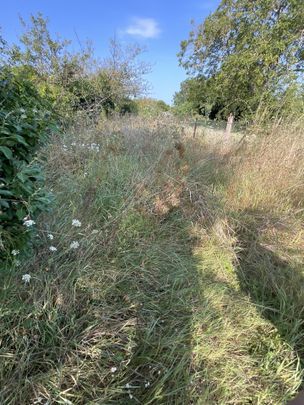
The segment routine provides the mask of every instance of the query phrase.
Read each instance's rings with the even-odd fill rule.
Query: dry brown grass
[[[268,134],[261,134],[255,140],[243,145],[232,157],[231,164],[235,165],[233,178],[228,187],[228,202],[242,209],[268,209],[289,212],[293,214],[299,213],[303,210],[304,180],[304,129],[302,125],[286,126],[282,125],[274,129]]]
[[[40,398],[40,404],[133,404],[241,404],[276,405],[290,398],[300,386],[302,373],[299,358],[303,357],[303,311],[304,287],[300,256],[302,236],[299,232],[302,215],[297,202],[300,196],[301,166],[297,155],[302,152],[295,139],[284,148],[283,135],[278,138],[273,134],[261,141],[257,140],[242,148],[234,141],[223,149],[220,134],[211,140],[206,135],[193,139],[190,131],[169,117],[156,121],[130,117],[105,121],[91,128],[84,120],[52,143],[46,150],[48,183],[56,195],[56,203],[52,212],[37,220],[39,238],[33,254],[18,267],[3,272],[2,306],[0,336],[2,344],[0,354],[1,402],[6,405],[31,405]],[[277,157],[285,162],[278,180],[275,175]],[[27,272],[33,276],[30,285],[21,284],[21,275]],[[55,254],[49,251],[48,232],[54,234]],[[71,251],[68,246],[73,239],[80,242],[78,251]],[[81,228],[70,227],[73,217],[82,220]]]

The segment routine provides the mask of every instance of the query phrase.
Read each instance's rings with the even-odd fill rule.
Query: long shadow
[[[141,256],[137,256],[137,263],[126,263],[134,269],[128,279],[130,295],[130,299],[137,308],[137,327],[134,339],[134,352],[128,366],[125,382],[129,388],[125,393],[115,398],[118,404],[134,404],[134,400],[141,404],[191,404],[191,368],[193,353],[192,333],[193,329],[193,307],[198,295],[199,283],[197,273],[197,260],[193,256],[192,251],[195,241],[188,235],[189,225],[183,218],[178,210],[174,210],[161,220],[158,227],[162,239],[161,244],[158,238],[152,237],[142,250]]]
[[[242,212],[242,223],[237,231],[240,246],[239,261],[237,268],[237,273],[241,287],[246,293],[250,295],[251,299],[257,306],[262,315],[273,323],[282,337],[290,346],[296,350],[302,362],[304,362],[304,280],[303,267],[299,264],[290,263],[287,257],[282,256],[275,252],[271,245],[267,245],[263,239],[266,229],[270,229],[274,231],[278,231],[282,230],[282,221],[277,217],[263,211],[251,211]],[[296,252],[288,252],[293,255]]]
[[[250,295],[252,302],[255,303],[262,316],[271,321],[275,326],[284,340],[295,349],[304,366],[304,277],[303,264],[292,262],[286,257],[278,254],[263,238],[267,229],[272,230],[274,235],[282,230],[283,225],[281,218],[263,210],[246,210],[236,213],[230,212],[230,216],[237,218],[236,236],[240,250],[238,256],[237,274],[241,288],[245,293]],[[233,170],[226,170],[226,160],[229,159],[229,154],[219,157],[216,152],[207,159],[206,166],[202,166],[202,170],[208,175],[202,173],[203,182],[211,188],[219,184],[225,188],[233,175]],[[301,252],[289,249],[284,255],[299,256]],[[210,201],[213,207],[222,205],[217,201]],[[212,227],[212,222],[204,224],[207,229]],[[216,195],[211,195],[212,199],[216,199]],[[216,173],[215,178],[211,173]]]
[[[229,214],[238,219],[234,223],[234,229],[237,222],[236,236],[240,250],[238,254],[238,263],[235,268],[241,291],[250,296],[251,301],[263,317],[271,322],[276,328],[282,338],[297,353],[304,367],[304,274],[302,266],[279,254],[271,246],[266,244],[263,238],[266,228],[275,231],[280,231],[283,225],[281,219],[268,212],[256,210],[244,210],[246,211]],[[216,151],[207,161],[206,166],[202,167],[206,174],[211,172],[211,176],[201,173],[205,183],[209,188],[219,184],[225,187],[230,182],[230,177],[234,175],[232,170],[225,170],[226,166],[225,161],[229,158],[229,154],[222,156],[218,156]],[[207,221],[204,225],[206,229],[211,229],[215,218],[211,221]],[[222,202],[216,201],[211,201],[211,206],[220,208]],[[294,256],[299,252],[288,250],[287,255]],[[216,195],[211,195],[212,199],[216,199]],[[221,208],[218,213],[221,217]],[[216,173],[215,178],[212,173]]]
[[[48,304],[38,320],[28,326],[31,341],[36,342],[30,353],[31,359],[30,368],[24,371],[19,369],[17,361],[11,371],[11,377],[38,382],[44,376],[53,378],[57,370],[62,370],[58,382],[53,383],[58,391],[67,391],[77,399],[77,404],[101,403],[112,404],[166,404],[189,405],[193,403],[191,377],[194,350],[193,333],[194,312],[198,306],[207,307],[211,317],[220,321],[222,314],[204,294],[204,289],[198,273],[199,263],[191,251],[198,241],[189,235],[189,222],[178,209],[171,211],[149,234],[146,220],[141,221],[140,215],[124,225],[128,228],[128,238],[113,237],[113,249],[105,255],[104,260],[94,272],[89,268],[87,273],[76,286],[74,304],[65,309],[64,304],[58,313],[59,321],[55,317],[49,335],[50,343],[40,342],[33,327],[50,327],[49,315],[58,304],[50,302],[48,296],[44,297]],[[248,293],[263,315],[273,323],[287,342],[294,347],[303,359],[303,310],[304,284],[301,272],[262,244],[261,235],[265,213],[247,212],[249,218],[262,218],[249,223],[245,221],[238,231],[242,249],[237,270],[241,288]],[[23,401],[24,405],[32,403],[34,393],[25,387]],[[86,371],[77,376],[77,384],[68,376],[79,365]],[[201,380],[201,398],[213,382]],[[219,285],[219,281],[210,271],[208,283]],[[211,228],[216,217],[211,216],[206,219],[206,229]],[[112,391],[105,400],[101,396],[103,392]],[[8,318],[7,327],[15,327]],[[53,290],[60,289],[60,285],[52,285]],[[109,288],[103,283],[108,276]],[[219,330],[225,330],[225,325],[219,324]],[[111,366],[118,369],[111,374]],[[67,328],[71,318],[74,322]],[[273,217],[274,225],[279,221]],[[5,396],[9,397],[10,393],[6,391]]]
[[[21,369],[17,360],[19,348],[14,348],[10,331],[16,329],[15,320],[6,318],[8,333],[1,337],[6,349],[16,352],[16,359],[11,360],[6,372],[6,382],[16,381],[20,393],[14,394],[7,384],[0,385],[1,404],[31,405],[37,397],[40,387],[44,383],[43,398],[47,396],[53,404],[61,402],[60,391],[76,397],[75,404],[101,403],[124,405],[138,403],[172,404],[183,405],[192,403],[191,369],[193,360],[193,309],[197,300],[204,301],[197,274],[198,261],[191,253],[196,240],[189,235],[189,224],[177,209],[170,212],[150,235],[145,231],[146,221],[140,226],[140,216],[136,217],[134,235],[127,239],[117,238],[100,268],[81,275],[75,287],[75,304],[65,307],[64,302],[72,292],[63,290],[61,274],[58,278],[58,285],[54,282],[36,295],[33,287],[20,295],[16,292],[20,309],[25,312],[19,319],[19,330],[26,322],[30,349],[28,353],[29,362],[26,369]],[[24,307],[25,301],[29,304],[29,315],[41,301],[46,306],[37,319],[29,323],[27,311]],[[104,279],[108,274],[101,271],[104,266],[109,268],[109,287],[104,294]],[[70,377],[70,373],[78,368],[77,383]],[[54,276],[46,277],[46,287]],[[43,328],[50,328],[49,333],[40,333]],[[55,301],[57,295],[64,304]],[[216,309],[209,309],[218,317]],[[56,318],[49,319],[56,310]],[[112,366],[117,369],[111,374]],[[133,224],[128,224],[129,232]],[[50,342],[45,342],[46,334]]]

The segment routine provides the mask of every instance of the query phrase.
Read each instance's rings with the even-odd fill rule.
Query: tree
[[[170,111],[170,106],[163,101],[164,100],[160,100],[144,97],[146,98],[141,98],[137,100],[136,101],[137,111],[139,115],[150,118],[152,117],[156,117],[164,113],[166,113]]]
[[[196,78],[191,78],[187,79],[181,83],[180,90],[179,92],[176,92],[173,99],[176,112],[182,114],[196,114],[205,116],[209,114],[211,106],[209,102],[210,98],[208,86],[206,79],[203,77],[198,77]]]
[[[0,54],[2,55],[4,51],[6,43],[5,42],[1,35],[0,36]]]
[[[304,49],[303,30],[304,8],[300,0],[222,0],[217,10],[202,23],[194,27],[187,40],[182,41],[179,56],[180,64],[192,75],[205,77],[209,80],[210,91],[219,104],[224,106],[226,114],[230,112],[243,116],[249,113],[255,112],[262,99],[270,102],[279,97],[291,85],[298,83],[304,67]]]
[[[72,91],[79,97],[79,103],[82,107],[98,113],[103,110],[107,116],[113,111],[117,111],[121,113],[135,112],[136,108],[132,100],[145,94],[148,87],[144,75],[150,71],[150,66],[139,59],[144,49],[136,45],[129,45],[124,47],[115,39],[110,39],[109,56],[100,62],[95,64],[95,69],[91,71],[89,75],[74,83]]]
[[[8,45],[4,38],[2,37],[1,32],[1,26],[0,29],[0,67],[7,63],[8,51]]]
[[[22,19],[20,19],[25,31],[20,38],[21,46],[15,44],[10,51],[10,64],[27,71],[30,79],[34,82],[41,92],[52,97],[57,108],[65,116],[70,114],[71,110],[85,110],[96,115],[102,110],[107,114],[112,110],[120,110],[121,103],[125,106],[122,111],[127,109],[127,100],[143,95],[147,89],[147,83],[143,76],[150,71],[150,67],[139,59],[145,49],[135,45],[128,45],[124,47],[115,39],[111,40],[109,50],[110,56],[99,62],[94,56],[94,50],[89,42],[80,46],[81,50],[77,52],[70,52],[71,41],[57,37],[52,36],[49,29],[49,21],[40,13],[36,16],[31,16],[28,24]]]
[[[136,44],[129,44],[124,47],[114,38],[110,40],[109,49],[110,56],[103,61],[102,68],[108,72],[116,82],[120,83],[121,88],[125,96],[131,97],[135,98],[144,95],[147,91],[149,87],[148,83],[144,78],[146,74],[150,73],[151,69],[150,65],[140,59],[145,50],[145,48]]]
[[[43,79],[62,85],[67,86],[71,80],[84,74],[88,69],[89,63],[92,63],[92,54],[93,50],[89,44],[82,48],[80,52],[74,53],[69,52],[69,48],[71,41],[66,39],[62,39],[58,36],[53,38],[48,28],[49,20],[40,13],[37,16],[31,15],[29,24],[20,17],[21,23],[25,31],[20,38],[22,46],[14,45],[11,50],[11,63],[17,65],[25,65],[33,68],[38,76]]]

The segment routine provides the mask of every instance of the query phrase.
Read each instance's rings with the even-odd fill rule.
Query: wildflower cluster
[[[86,143],[88,144],[83,143],[79,144],[81,143],[72,142],[70,146],[73,147],[77,147],[84,148],[91,151],[98,152],[100,151],[100,144],[96,143]],[[69,148],[65,143],[64,145],[63,143],[62,148],[64,151],[68,151],[69,149]]]
[[[33,226],[34,224],[35,226],[35,221],[32,220],[28,217],[24,217],[23,222],[24,226],[28,227],[28,228]],[[80,244],[78,241],[75,240],[70,243],[69,247],[71,250],[75,250],[79,248]],[[22,280],[25,284],[29,284],[31,279],[31,275],[29,274],[26,274],[22,275]],[[77,219],[73,219],[71,225],[74,227],[78,228],[82,226],[82,222]],[[53,245],[50,245],[48,249],[53,253],[58,251],[57,247]],[[15,256],[19,255],[20,251],[14,248],[11,252],[12,256],[17,257]],[[47,237],[50,241],[54,241],[54,235],[48,232]],[[19,265],[21,263],[20,262],[16,260],[14,261],[15,265]],[[116,369],[113,371],[112,372],[116,372]]]
[[[23,280],[25,284],[26,284],[30,283],[31,277],[31,275],[29,274],[24,274],[22,277],[22,282]]]

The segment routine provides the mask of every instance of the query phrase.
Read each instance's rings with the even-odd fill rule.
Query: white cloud
[[[125,33],[132,35],[141,37],[146,38],[154,38],[158,37],[161,31],[158,24],[154,19],[150,18],[133,18],[133,23],[126,28]]]

